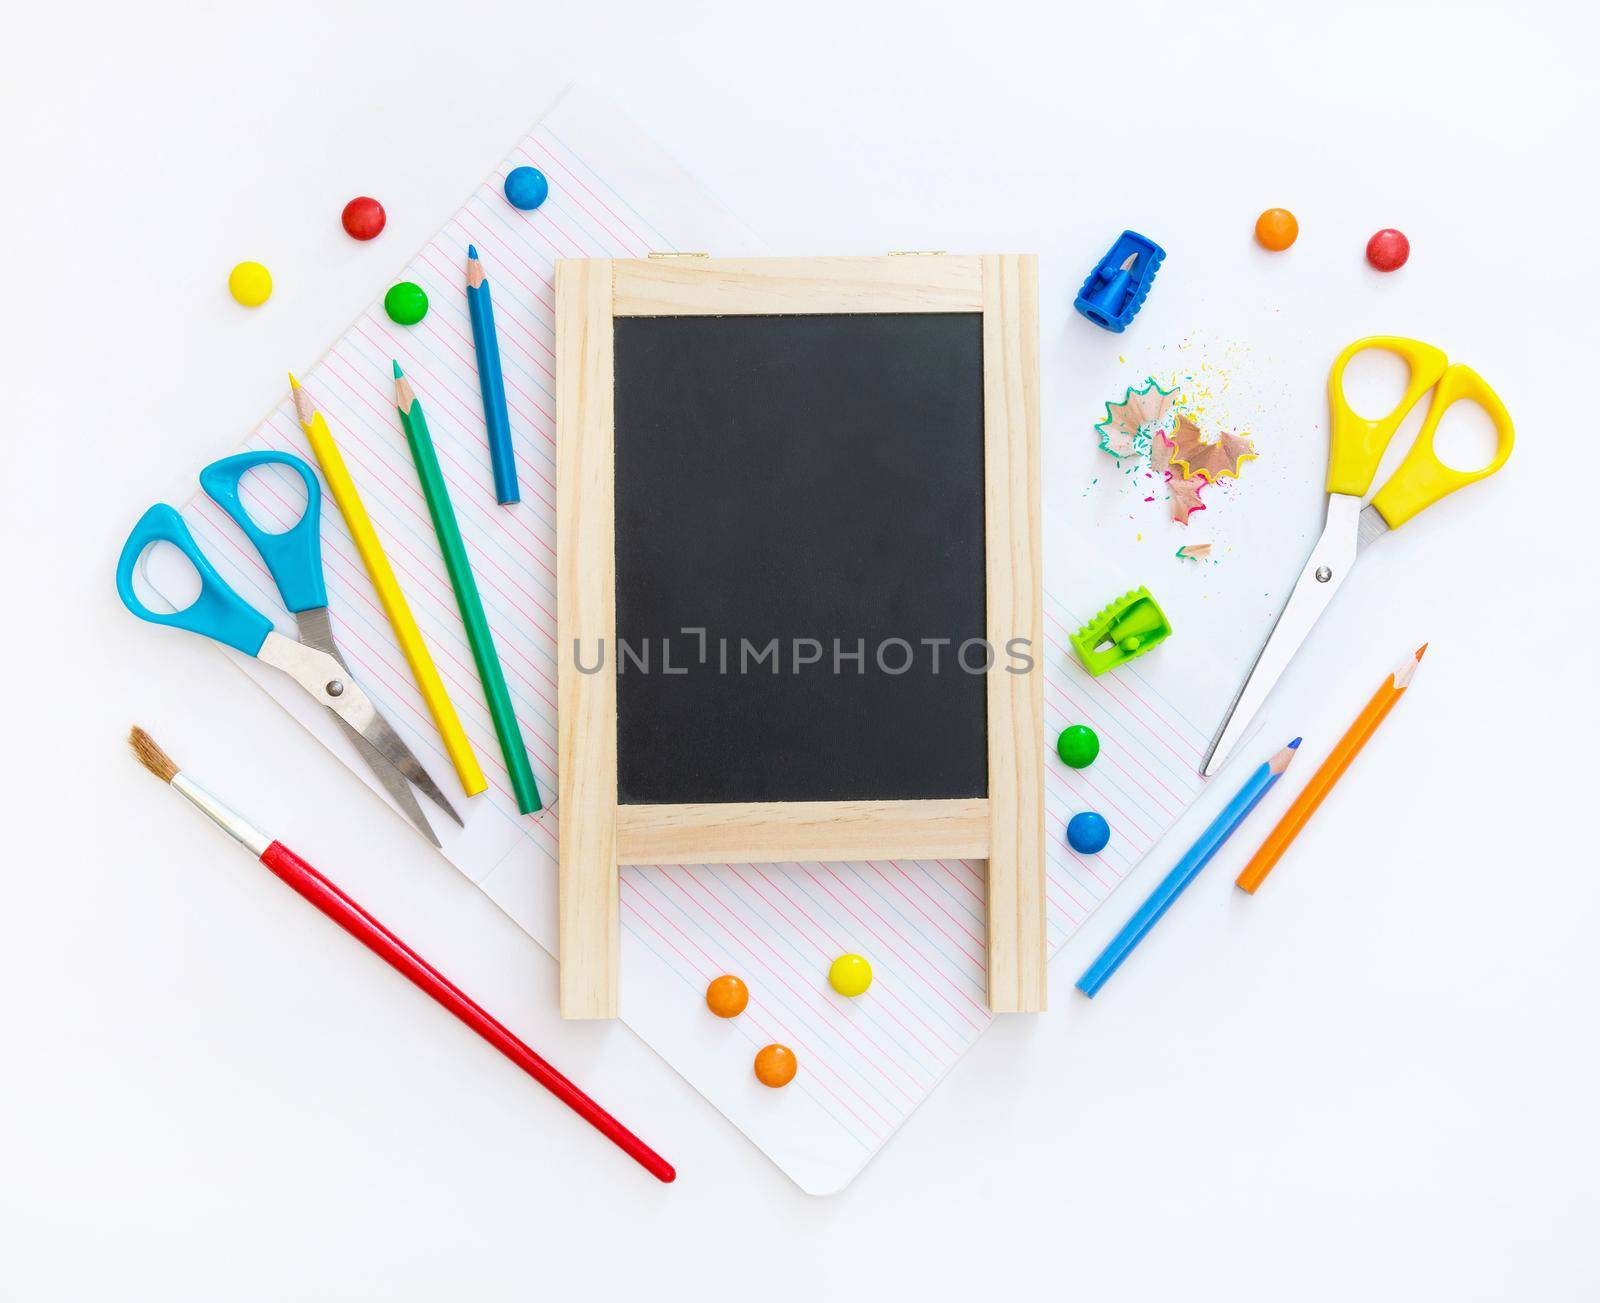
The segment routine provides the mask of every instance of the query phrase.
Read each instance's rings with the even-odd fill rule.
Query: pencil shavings
[[[1180,476],[1172,468],[1175,463],[1175,442],[1158,432],[1151,446],[1151,463],[1153,471],[1164,476],[1168,484],[1171,506],[1172,520],[1185,525],[1191,513],[1207,509],[1201,499],[1201,490],[1209,482],[1198,476]]]
[[[1176,390],[1162,390],[1154,379],[1149,378],[1145,387],[1139,389],[1127,388],[1122,402],[1105,404],[1106,418],[1093,427],[1100,436],[1100,448],[1114,457],[1121,459],[1137,455],[1141,432],[1162,422],[1171,410]]]
[[[1170,438],[1158,433],[1152,442],[1150,453],[1152,471],[1159,475],[1172,476],[1171,462],[1174,445]]]
[[[1226,478],[1238,480],[1244,462],[1258,457],[1252,439],[1225,431],[1212,443],[1203,437],[1193,414],[1198,409],[1196,395],[1175,380],[1171,389],[1165,389],[1150,375],[1142,387],[1128,386],[1121,401],[1105,403],[1105,418],[1094,426],[1101,450],[1122,462],[1122,468],[1142,481],[1159,476],[1167,487],[1171,519],[1186,526],[1193,512],[1207,510],[1202,491]],[[1208,553],[1196,551],[1191,559],[1204,559]],[[1158,500],[1153,492],[1143,498],[1147,503]],[[1207,393],[1202,383],[1199,398],[1202,403]]]
[[[1201,488],[1206,482],[1198,477],[1181,479],[1172,478],[1169,482],[1173,520],[1181,524],[1187,524],[1189,516],[1194,512],[1206,510],[1206,505],[1201,501],[1200,492]]]
[[[1186,559],[1199,560],[1209,558],[1213,545],[1209,543],[1201,544],[1187,545],[1180,547],[1174,555],[1179,559]]]
[[[1197,426],[1187,416],[1179,415],[1173,433],[1170,461],[1175,478],[1190,479],[1198,476],[1213,484],[1222,476],[1238,478],[1241,463],[1256,456],[1252,440],[1224,432],[1215,443],[1204,441]]]

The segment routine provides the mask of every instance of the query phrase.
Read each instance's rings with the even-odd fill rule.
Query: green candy
[[[391,320],[398,324],[408,326],[415,325],[423,319],[428,309],[428,298],[423,289],[415,283],[403,280],[390,288],[384,299],[384,308]]]
[[[1087,767],[1096,759],[1099,751],[1099,741],[1095,732],[1088,725],[1076,724],[1062,730],[1057,740],[1057,751],[1061,760],[1070,767],[1080,769]]]

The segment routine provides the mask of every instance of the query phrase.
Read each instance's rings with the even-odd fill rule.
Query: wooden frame
[[[618,1004],[619,864],[958,857],[988,860],[988,1001],[993,1012],[1042,1012],[1047,997],[1043,827],[1042,612],[1040,561],[1037,262],[1033,255],[939,256],[804,259],[564,260],[556,264],[558,751],[561,1013],[572,1018],[615,1018]],[[988,797],[983,799],[618,806],[617,699],[614,673],[580,674],[571,655],[575,645],[615,647],[614,418],[613,321],[618,316],[651,316],[918,312],[977,312],[983,315],[986,634],[995,649],[1025,638],[1035,666],[1028,674],[993,668],[987,677]]]

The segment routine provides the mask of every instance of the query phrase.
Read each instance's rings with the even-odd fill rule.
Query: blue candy
[[[504,192],[507,199],[514,207],[523,210],[532,210],[540,206],[548,196],[549,188],[547,180],[541,171],[531,166],[519,166],[508,174],[504,183]]]
[[[1067,840],[1073,850],[1081,854],[1097,854],[1105,848],[1110,838],[1109,824],[1099,813],[1085,810],[1073,816],[1067,827]]]

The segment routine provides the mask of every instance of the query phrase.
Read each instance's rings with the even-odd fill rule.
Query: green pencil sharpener
[[[1141,587],[1114,600],[1069,638],[1079,660],[1091,675],[1098,676],[1122,665],[1153,649],[1171,634],[1171,625],[1148,589]]]

